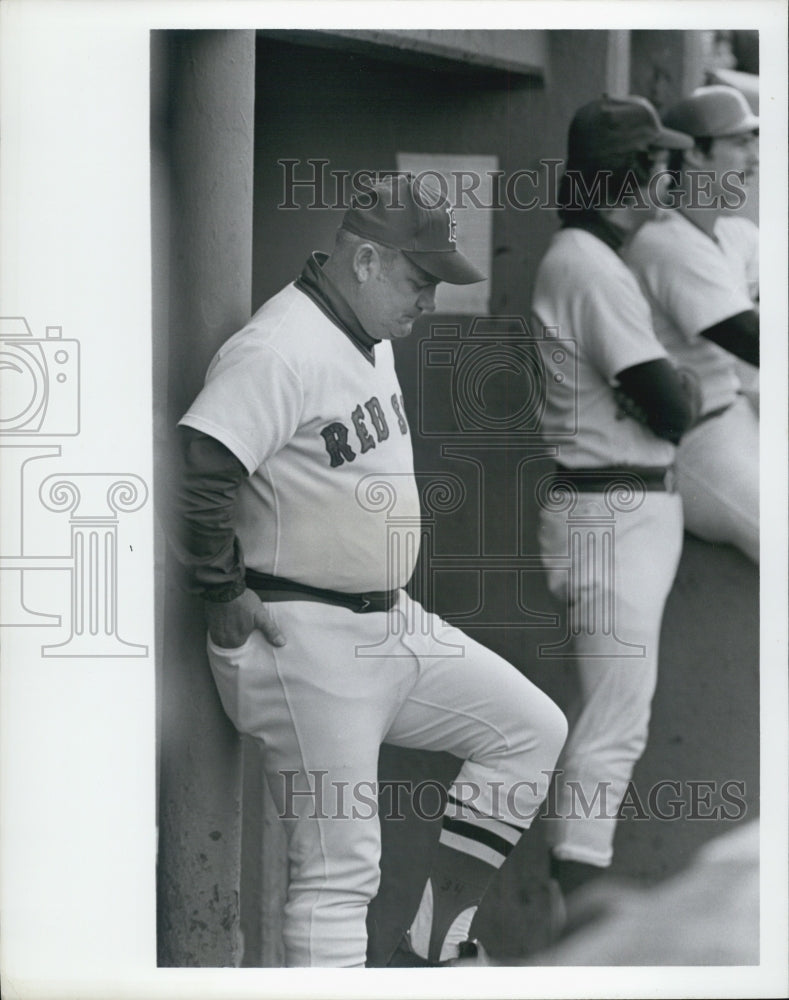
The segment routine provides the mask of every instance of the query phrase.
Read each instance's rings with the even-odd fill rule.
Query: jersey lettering
[[[330,466],[335,467],[342,465],[346,460],[351,463],[357,455],[348,444],[348,429],[342,424],[337,421],[328,425],[321,430],[330,459]]]
[[[374,396],[364,404],[368,412],[379,442],[385,441],[389,436],[389,431],[387,423],[378,398]]]
[[[403,414],[404,404],[402,410],[396,394],[391,395],[391,403],[397,417],[399,427],[401,434],[406,435],[408,428]],[[400,398],[402,402],[402,397],[400,397]]]
[[[360,405],[357,405],[351,415],[351,418],[361,445],[361,453],[363,454],[371,449],[375,447],[375,442],[369,432],[364,422],[364,415]]]
[[[324,440],[331,467],[337,467],[354,460],[357,455],[348,442],[349,428],[341,422],[335,421],[325,426],[320,432]],[[391,436],[387,417],[378,398],[374,396],[362,404],[366,410],[379,443],[384,442]],[[357,405],[350,415],[350,419],[359,441],[359,453],[363,454],[375,448],[377,443],[365,421],[365,413],[361,403]],[[393,394],[389,399],[402,435],[408,435],[408,426],[404,415],[405,405],[402,395]]]

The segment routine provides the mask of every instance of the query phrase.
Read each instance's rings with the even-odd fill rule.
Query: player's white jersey
[[[680,367],[688,369],[695,374],[702,390],[702,414],[730,405],[736,398],[741,386],[732,354],[699,334],[725,319],[753,308],[753,299],[758,296],[758,230],[748,219],[722,216],[716,222],[713,240],[678,211],[671,211],[642,227],[622,255],[637,276],[651,305],[656,334]]]
[[[301,291],[291,284],[264,304],[244,328],[223,344],[210,365],[204,387],[181,422],[221,441],[245,465],[249,476],[240,489],[236,528],[247,567],[314,586],[349,592],[391,589],[405,585],[412,573],[419,545],[409,546],[393,560],[389,547],[392,517],[417,525],[421,511],[413,471],[412,445],[390,343],[384,341],[374,346],[374,361]]]
[[[754,308],[758,308],[759,298],[759,229],[750,219],[734,214],[724,214],[717,218],[714,229],[714,234],[723,253],[746,290]]]
[[[632,418],[622,418],[612,390],[618,373],[626,368],[667,356],[653,332],[649,308],[632,274],[614,251],[594,235],[578,228],[565,228],[556,233],[538,269],[532,307],[537,327],[557,327],[559,337],[575,341],[578,358],[575,378],[556,365],[550,339],[540,343],[549,383],[542,428],[546,438],[560,442],[559,462],[570,467],[623,465],[664,466],[672,463],[675,447]],[[572,426],[577,407],[578,432],[568,439],[567,428]]]

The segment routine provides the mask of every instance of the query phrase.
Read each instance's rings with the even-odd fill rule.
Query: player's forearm
[[[229,601],[243,593],[245,587],[243,557],[234,528],[236,501],[239,487],[246,477],[246,470],[236,457],[220,442],[191,428],[180,428],[180,466],[174,498],[175,513],[172,537],[173,547],[179,560],[188,571],[190,588],[208,601]]]
[[[620,403],[624,400],[632,403],[631,407],[624,407],[626,413],[643,423],[657,436],[676,444],[691,426],[698,415],[699,401],[691,386],[685,383],[671,363],[665,359],[657,359],[620,371],[617,376]]]

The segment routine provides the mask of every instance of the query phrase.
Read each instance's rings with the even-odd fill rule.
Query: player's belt
[[[603,493],[617,486],[628,488],[639,487],[648,491],[676,492],[676,473],[673,465],[665,467],[619,466],[580,468],[572,468],[564,467],[557,463],[556,470],[550,477],[550,486],[555,488],[563,485],[574,489],[579,492]]]
[[[313,587],[283,578],[246,569],[246,586],[255,591],[262,601],[307,601],[345,607],[357,613],[387,612],[397,602],[399,590],[349,593]]]

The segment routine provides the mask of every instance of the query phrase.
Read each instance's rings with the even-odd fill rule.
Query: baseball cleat
[[[480,942],[476,939],[470,939],[460,943],[457,958],[439,964],[443,965],[469,967],[474,966],[488,966],[492,965],[490,958]]]

